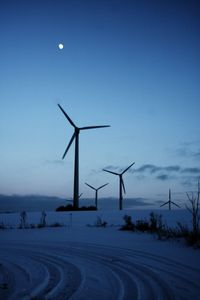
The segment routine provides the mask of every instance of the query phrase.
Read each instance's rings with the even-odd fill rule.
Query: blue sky
[[[169,187],[177,198],[181,201],[183,192],[193,190],[200,175],[200,129],[199,120],[200,102],[199,98],[200,74],[200,6],[199,1],[190,0],[186,1],[56,1],[0,1],[0,34],[1,38],[0,57],[0,137],[1,141],[0,154],[0,194],[35,194],[52,195],[71,198],[73,189],[73,172],[74,144],[63,162],[61,158],[74,130],[56,106],[59,102],[77,126],[101,125],[110,124],[111,128],[84,131],[80,133],[80,191],[86,197],[93,197],[93,191],[83,184],[86,182],[97,187],[109,181],[109,185],[98,194],[103,197],[118,196],[118,178],[102,171],[106,167],[112,170],[122,170],[135,160],[135,165],[124,177],[128,197],[167,198]],[[57,45],[64,42],[64,49],[60,51]]]

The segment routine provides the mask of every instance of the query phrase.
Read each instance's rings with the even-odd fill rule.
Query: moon
[[[64,44],[60,43],[58,46],[61,51],[64,47]]]

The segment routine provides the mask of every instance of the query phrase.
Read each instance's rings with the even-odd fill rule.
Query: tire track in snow
[[[41,243],[32,243],[8,242],[0,248],[0,280],[7,281],[8,287],[7,291],[0,289],[0,299],[13,299],[17,300],[38,299],[44,299],[97,300],[127,300],[131,299],[144,300],[149,300],[158,299],[162,300],[177,299],[200,299],[199,293],[200,289],[200,270],[161,256],[156,256],[147,252],[93,244],[79,243],[57,243],[56,245]]]
[[[122,248],[118,248],[118,254],[119,256],[121,251],[121,257],[123,257],[129,261],[129,265],[133,263],[133,266],[137,269],[138,264],[140,269],[144,268],[144,273],[151,271],[153,271],[153,277],[155,272],[158,279],[160,276],[171,288],[174,287],[175,295],[171,295],[173,300],[174,297],[182,299],[200,299],[199,290],[200,292],[200,269],[192,267],[176,261],[167,257],[157,256],[147,252],[135,250],[130,250]],[[101,246],[101,252],[103,247],[112,257],[113,255],[113,251],[115,251],[114,247]],[[94,247],[98,248],[99,246],[93,244],[93,248]]]

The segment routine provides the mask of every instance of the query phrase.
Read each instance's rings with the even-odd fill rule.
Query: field
[[[69,213],[47,212],[46,227],[42,228],[35,228],[19,229],[20,218],[19,214],[0,214],[0,222],[11,229],[0,230],[1,243],[0,250],[0,299],[49,299],[96,300],[100,299],[119,300],[139,299],[144,300],[163,299],[200,299],[200,251],[187,246],[181,241],[173,240],[161,241],[151,234],[126,231],[119,231],[120,227],[123,223],[123,218],[125,214],[131,215],[133,220],[148,218],[150,210],[127,210],[125,211],[77,212]],[[160,211],[156,210],[156,214],[162,214],[164,223],[173,227],[179,222],[191,226],[191,217],[187,210]],[[33,227],[40,222],[41,211],[37,213],[27,213],[27,223]],[[107,226],[96,226],[97,217],[107,222]],[[59,224],[64,225],[59,228]]]

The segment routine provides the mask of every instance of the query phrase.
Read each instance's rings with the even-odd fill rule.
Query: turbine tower
[[[75,149],[74,168],[74,185],[73,204],[76,209],[77,208],[79,207],[79,134],[81,130],[94,129],[99,128],[110,127],[110,125],[93,126],[81,127],[77,127],[64,110],[59,103],[58,106],[67,119],[74,129],[74,132],[66,149],[63,155],[62,159],[64,159],[73,141],[75,140]]]
[[[172,201],[171,200],[171,191],[169,188],[169,200],[160,206],[161,207],[166,205],[169,204],[169,210],[171,210],[171,204],[175,204],[174,205],[180,208],[181,207]]]
[[[119,210],[122,210],[123,208],[122,201],[123,203],[123,195],[122,191],[123,189],[124,193],[126,193],[125,189],[124,180],[123,182],[123,177],[122,177],[124,173],[128,171],[135,163],[134,161],[130,166],[129,166],[121,173],[117,173],[109,170],[103,169],[103,171],[116,175],[120,176],[119,177]]]
[[[98,193],[99,189],[103,188],[104,187],[110,183],[107,183],[103,185],[98,188],[95,188],[87,183],[84,183],[92,189],[95,190],[95,205],[97,210],[98,208],[97,203],[98,197]]]

